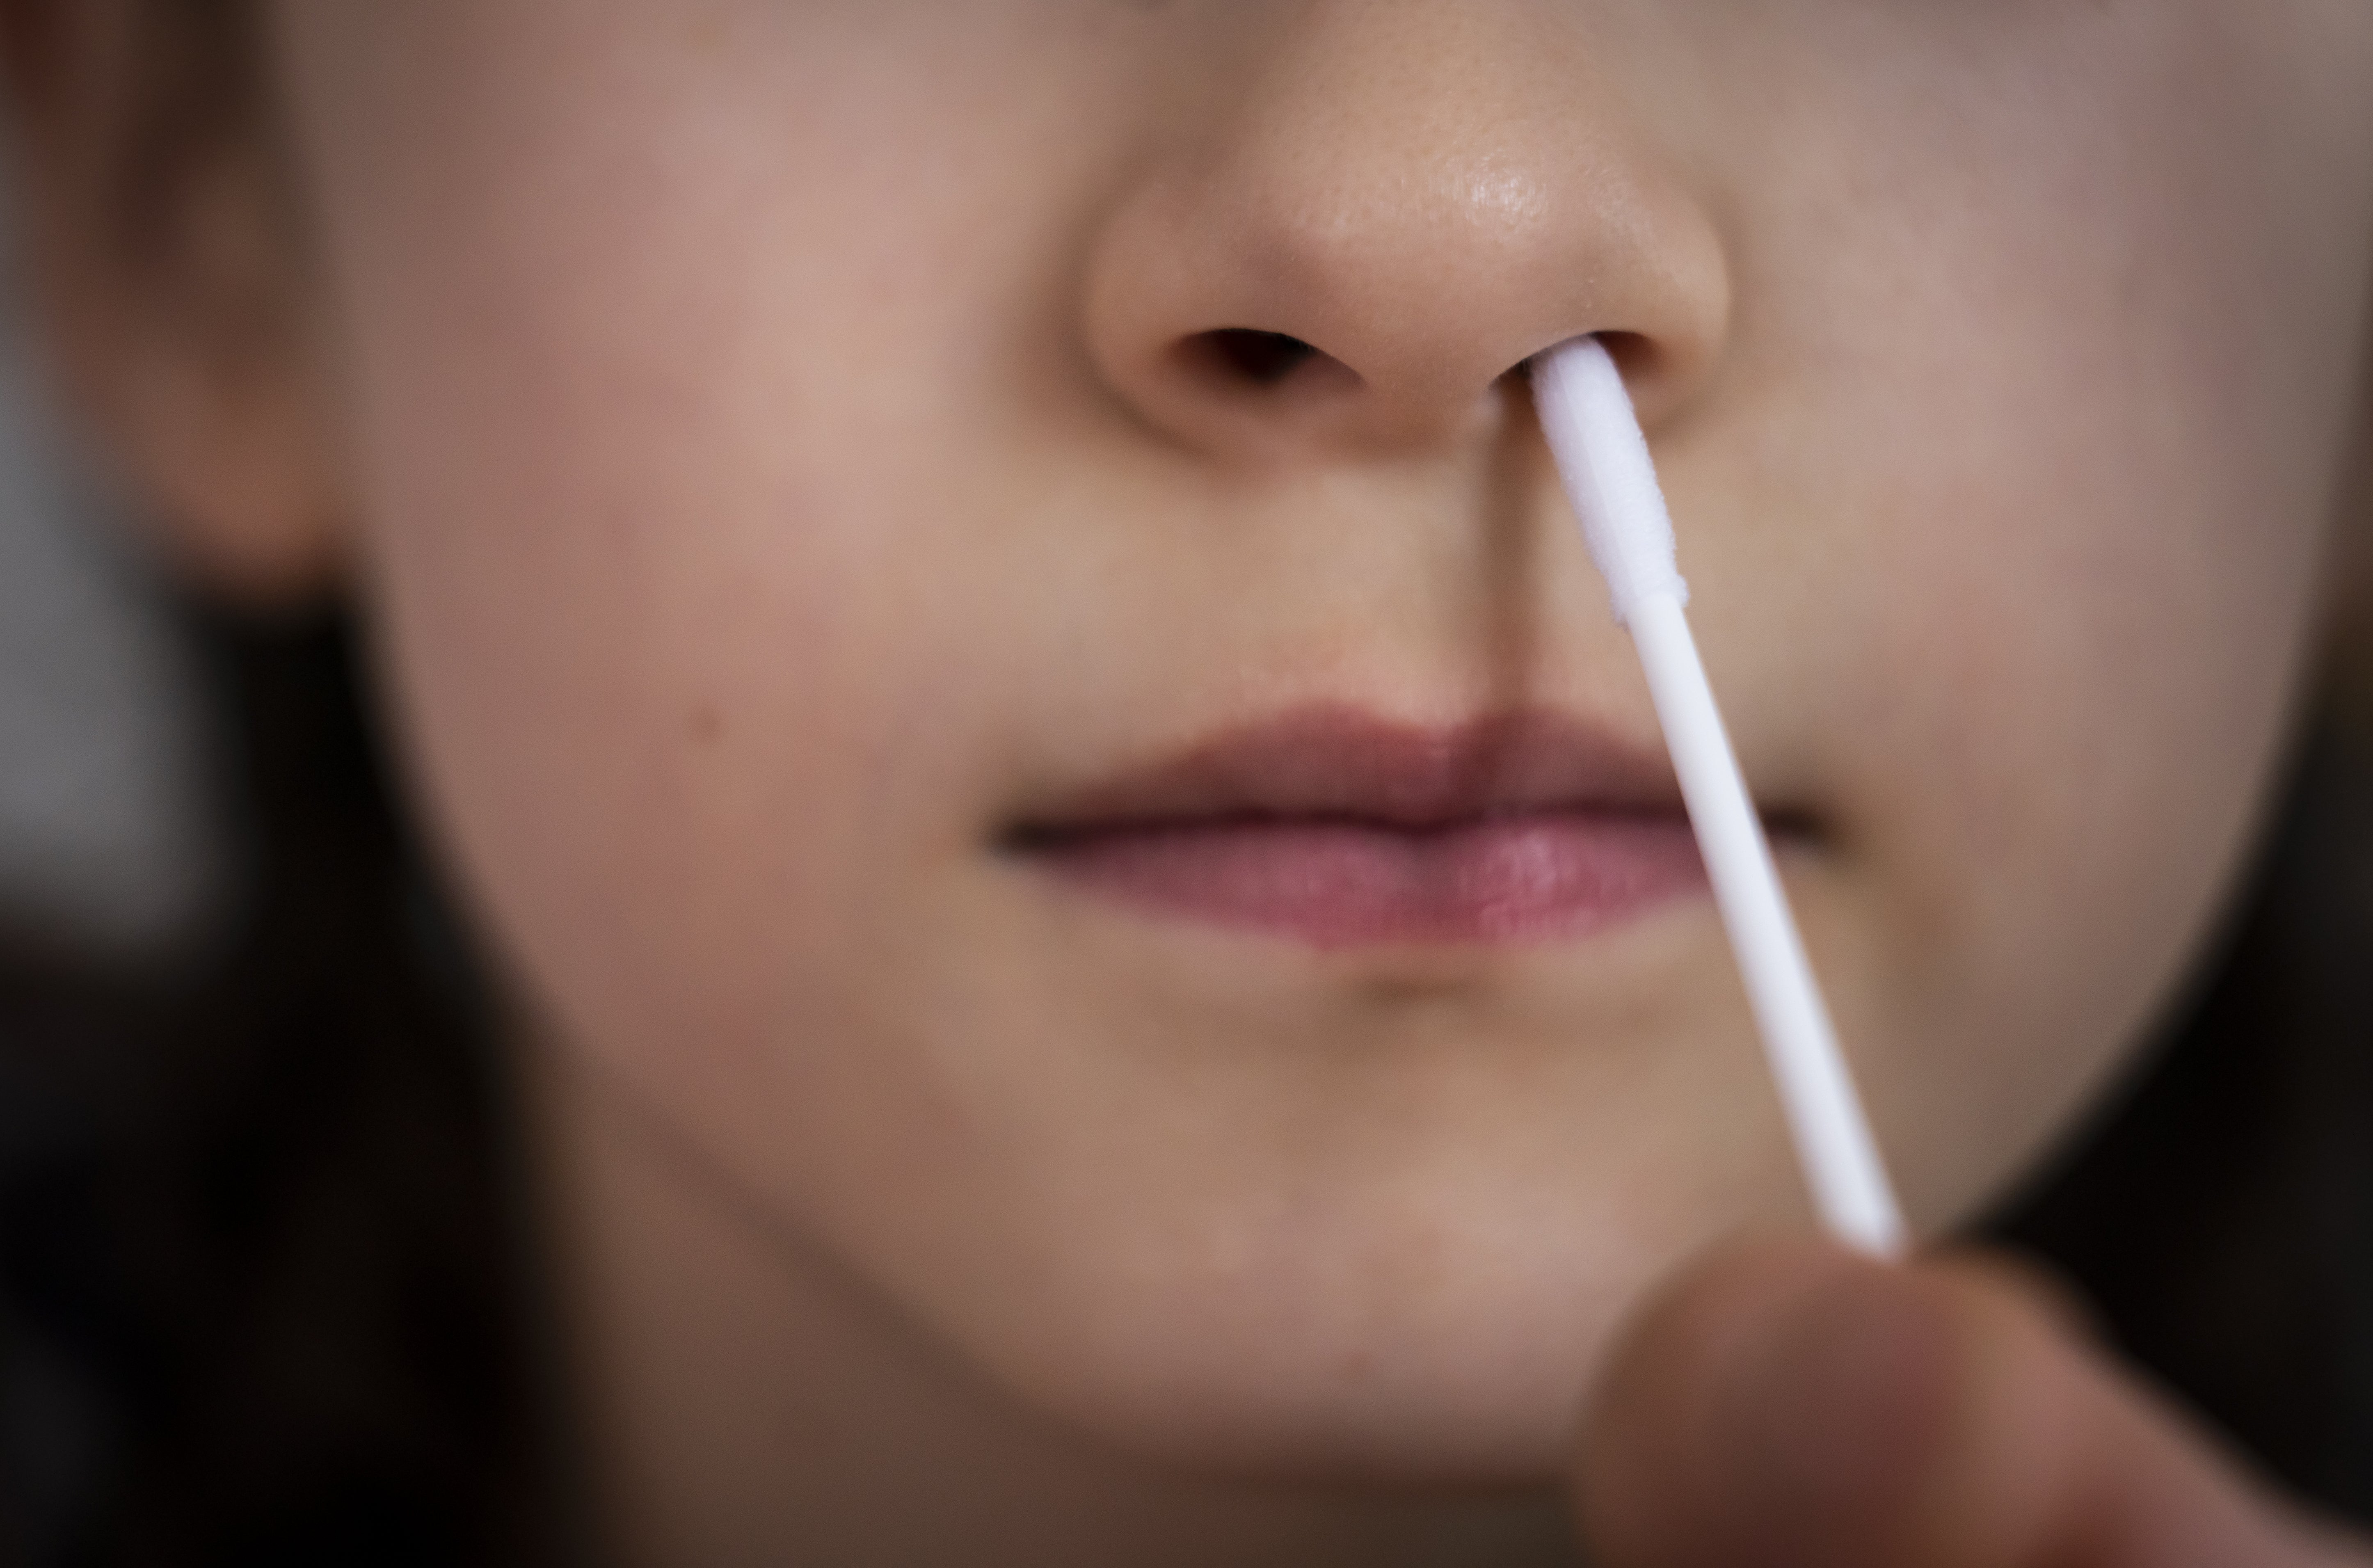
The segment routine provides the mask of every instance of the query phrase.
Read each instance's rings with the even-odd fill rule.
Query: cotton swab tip
[[[1628,627],[1637,606],[1651,597],[1668,596],[1686,605],[1689,589],[1677,568],[1675,537],[1654,468],[1619,369],[1600,339],[1582,336],[1549,351],[1533,361],[1532,379],[1537,415],[1582,524],[1585,543],[1608,588],[1617,622]]]

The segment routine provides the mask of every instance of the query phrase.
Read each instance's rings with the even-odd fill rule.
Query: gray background
[[[186,945],[223,907],[229,858],[214,785],[208,689],[160,572],[99,474],[65,434],[21,298],[4,214],[0,214],[0,922],[44,942],[116,960]]]

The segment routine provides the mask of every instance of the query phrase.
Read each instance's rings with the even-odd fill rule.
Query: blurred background
[[[6,200],[0,200],[0,937],[9,954],[0,1008],[0,1561],[49,1562],[65,1549],[70,1525],[92,1504],[112,1440],[108,1402],[88,1382],[76,1350],[24,1308],[51,1284],[26,1252],[56,1173],[88,1168],[101,1157],[90,1075],[136,1067],[43,1049],[24,1012],[38,981],[23,970],[157,972],[202,963],[207,933],[222,930],[239,895],[219,746],[219,712],[195,638],[99,474],[65,437],[22,303]]]
[[[333,607],[256,614],[199,602],[178,586],[51,392],[0,193],[0,1564],[436,1563],[562,1560],[544,1480],[549,1399],[525,1329],[537,1264],[509,1129],[509,1097],[466,942],[391,802],[347,625]]]
[[[214,744],[216,721],[194,644],[163,590],[158,568],[111,499],[103,478],[69,440],[48,390],[19,292],[4,195],[0,197],[0,922],[18,934],[126,961],[164,960],[203,930],[232,895],[227,824]]]

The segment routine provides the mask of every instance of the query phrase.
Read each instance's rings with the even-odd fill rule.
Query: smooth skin
[[[2373,225],[2373,13],[2353,0],[1956,6],[1903,0],[1293,0],[1287,4],[1010,0],[283,0],[211,71],[157,69],[169,0],[18,0],[6,6],[37,268],[68,374],[192,568],[246,593],[346,593],[372,627],[415,790],[517,999],[608,1500],[628,1555],[662,1562],[1563,1562],[1580,1550],[1561,1496],[1576,1431],[1668,1431],[1671,1496],[1751,1464],[1690,1409],[1689,1338],[1616,1340],[1661,1281],[1725,1235],[1804,1223],[1804,1202],[1711,903],[1686,897],[1583,939],[1331,951],[1124,907],[1043,875],[1007,838],[1035,809],[1226,727],[1321,702],[1428,727],[1546,709],[1654,755],[1647,695],[1561,507],[1516,366],[1577,333],[1615,333],[1673,501],[1702,647],[1758,799],[1790,825],[1785,874],[1915,1223],[1938,1236],[2005,1190],[2115,1076],[2190,963],[2253,837],[2318,641],[2364,413]],[[2168,1422],[2043,1331],[2005,1335],[2005,1365],[2150,1433]],[[1202,333],[1285,333],[1319,352],[1275,384],[1214,372]],[[1615,1560],[1684,1561],[1693,1511],[1607,1513]],[[2176,1464],[2173,1438],[2098,1444],[2106,1467]],[[1952,1457],[1939,1470],[1982,1499],[2007,1482]]]

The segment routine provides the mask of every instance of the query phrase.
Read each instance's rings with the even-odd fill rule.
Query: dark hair
[[[76,195],[98,204],[99,220],[131,257],[156,251],[158,231],[179,210],[178,188],[199,161],[232,145],[268,134],[274,103],[258,13],[249,0],[137,0],[128,18],[135,32],[123,48],[131,76],[119,87],[134,110],[111,126],[112,135],[79,150],[88,188]],[[0,80],[19,125],[57,116],[59,96],[81,89],[83,63],[74,57],[88,42],[67,15],[77,0],[0,0]]]
[[[462,940],[388,795],[345,626],[335,620],[260,630],[212,617],[203,634],[229,700],[251,841],[251,895],[239,932],[205,972],[174,979],[0,958],[0,1093],[11,1122],[37,1117],[44,1134],[0,1165],[0,1561],[88,1563],[543,1562],[560,1556],[555,1384],[543,1347],[539,1256],[513,1125],[512,1088]]]

